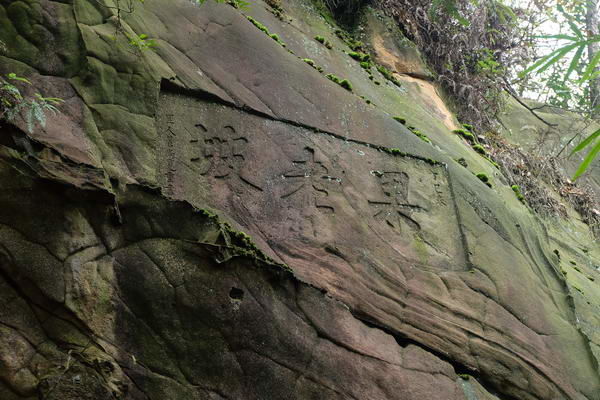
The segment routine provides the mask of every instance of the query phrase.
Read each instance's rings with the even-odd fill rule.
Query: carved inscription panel
[[[163,92],[161,99],[159,162],[161,186],[169,196],[186,200],[199,207],[209,207],[222,212],[251,234],[259,233],[262,244],[272,248],[313,247],[317,253],[332,244],[355,254],[356,261],[366,254],[386,262],[402,260],[418,267],[443,270],[461,265],[465,253],[445,169],[413,158],[396,156],[370,147],[246,113],[226,106]]]

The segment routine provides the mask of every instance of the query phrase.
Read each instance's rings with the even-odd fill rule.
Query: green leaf
[[[565,75],[564,78],[563,82],[566,82],[579,63],[582,55],[585,48],[585,46],[580,46],[582,47],[578,48],[573,58]]]
[[[540,74],[542,73],[565,56],[576,47],[581,46],[583,46],[578,43],[574,43],[560,48],[558,53],[544,65],[540,68],[538,69],[537,73]]]
[[[23,82],[29,84],[31,84],[31,82],[25,78],[17,76],[15,73],[10,73],[6,76],[10,79]]]
[[[535,70],[545,63],[545,62],[557,53],[558,53],[558,50],[556,50],[541,58],[532,65],[523,71],[518,74],[519,77],[522,78],[531,72]]]
[[[141,34],[139,35],[139,39],[145,40],[144,39],[148,38],[148,35],[146,34]]]
[[[587,80],[589,80],[591,76],[594,72],[594,70],[600,61],[600,52],[599,52],[594,55],[594,56],[588,65],[584,73],[578,83],[582,83]]]
[[[581,40],[581,38],[564,34],[558,34],[556,35],[545,35],[535,36],[535,38],[542,39],[560,39],[564,40],[577,41]]]
[[[572,22],[569,18],[568,23],[571,29],[579,38],[583,38],[584,36],[580,29],[576,26],[574,22]]]
[[[584,140],[575,147],[571,153],[571,155],[582,150],[595,140],[597,138],[600,136],[600,129],[598,129],[598,130],[594,132]]]
[[[575,174],[573,177],[573,181],[579,178],[588,168],[592,162],[596,157],[600,151],[600,142],[598,142],[594,147],[587,155],[584,160],[580,165]]]

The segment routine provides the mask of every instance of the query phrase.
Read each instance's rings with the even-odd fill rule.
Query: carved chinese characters
[[[201,124],[196,124],[196,127],[200,128],[201,133],[199,138],[190,139],[190,144],[193,148],[192,162],[204,163],[204,166],[200,168],[202,176],[208,174],[216,178],[226,178],[233,174],[238,174],[243,164],[245,148],[249,142],[245,137],[239,136],[234,128],[228,125],[223,127],[216,131],[210,132]]]
[[[343,248],[345,242],[358,258],[376,248],[389,248],[383,252],[413,260],[416,266],[450,265],[449,260],[463,257],[461,238],[444,168],[414,158],[390,154],[364,144],[355,143],[281,122],[266,119],[224,106],[173,95],[165,95],[163,116],[160,120],[162,135],[159,159],[164,190],[171,196],[189,201],[201,208],[207,207],[224,212],[251,232],[259,231],[269,247],[307,241],[322,249],[335,242],[337,248]],[[449,220],[440,228],[439,221]],[[420,257],[427,252],[427,258]]]
[[[389,172],[373,171],[373,175],[379,179],[381,190],[384,196],[374,197],[368,200],[369,204],[373,207],[374,211],[373,215],[376,219],[384,221],[393,228],[397,229],[401,231],[403,225],[408,225],[411,229],[416,230],[420,229],[418,222],[412,218],[413,212],[423,211],[424,208],[416,204],[410,204],[408,199],[410,176],[404,172]]]
[[[287,181],[288,188],[281,198],[286,199],[296,197],[301,197],[301,203],[305,206],[309,206],[313,205],[319,209],[335,212],[335,208],[328,199],[330,190],[339,190],[343,181],[337,177],[329,176],[331,167],[327,167],[325,162],[317,160],[314,149],[306,147],[302,159],[293,161],[293,168],[281,174]]]

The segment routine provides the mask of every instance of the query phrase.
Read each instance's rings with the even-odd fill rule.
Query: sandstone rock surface
[[[599,245],[589,229],[571,209],[571,220],[546,220],[518,201],[498,170],[449,130],[457,124],[415,53],[403,53],[375,11],[369,10],[365,40],[383,65],[393,57],[400,86],[375,71],[370,75],[346,53],[351,50],[308,0],[289,0],[281,19],[261,0],[242,10],[208,1],[200,6],[184,1],[148,0],[120,22],[126,35],[146,34],[157,42],[156,50],[133,50],[124,34],[114,34],[119,22],[111,9],[91,0],[1,0],[0,5],[0,39],[9,46],[0,57],[0,72],[30,76],[34,89],[66,100],[60,112],[30,134],[23,119],[0,127],[0,371],[0,399],[281,399],[600,400]],[[353,83],[351,92],[334,83],[302,59]],[[421,140],[393,116],[421,130],[432,143]],[[259,30],[245,15],[265,25],[279,42]],[[476,178],[477,172],[492,176],[492,189]],[[330,49],[313,39],[326,36]]]

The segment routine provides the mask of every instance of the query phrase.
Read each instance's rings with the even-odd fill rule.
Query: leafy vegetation
[[[519,201],[524,202],[525,199],[521,192],[520,187],[519,185],[512,185],[511,188],[515,194]]]
[[[19,115],[23,115],[29,132],[33,132],[35,125],[40,124],[44,129],[46,125],[46,112],[57,113],[58,111],[57,106],[64,100],[54,97],[44,97],[38,92],[28,97],[24,96],[21,91],[17,86],[18,84],[25,85],[32,85],[28,79],[18,76],[14,73],[8,73],[5,78],[0,77],[0,118],[13,123]]]
[[[156,46],[156,41],[153,39],[149,39],[147,34],[141,34],[139,35],[133,35],[127,36],[129,40],[129,44],[134,47],[140,51],[144,51],[149,50]]]
[[[326,77],[330,80],[339,85],[345,89],[349,91],[353,90],[352,84],[346,79],[342,79],[333,74],[327,74]]]
[[[332,49],[333,46],[332,45],[325,37],[318,35],[314,37],[316,41],[322,44],[329,49]]]
[[[498,126],[497,115],[502,109],[505,98],[503,94],[505,81],[512,71],[506,65],[515,66],[521,64],[527,50],[524,45],[527,39],[520,31],[518,11],[504,4],[502,0],[480,0],[476,2],[469,0],[376,0],[379,7],[395,19],[405,35],[414,42],[425,57],[437,80],[452,98],[457,107],[459,119],[470,120],[477,129],[485,130],[494,129]],[[379,69],[384,76],[389,77],[388,71]]]

